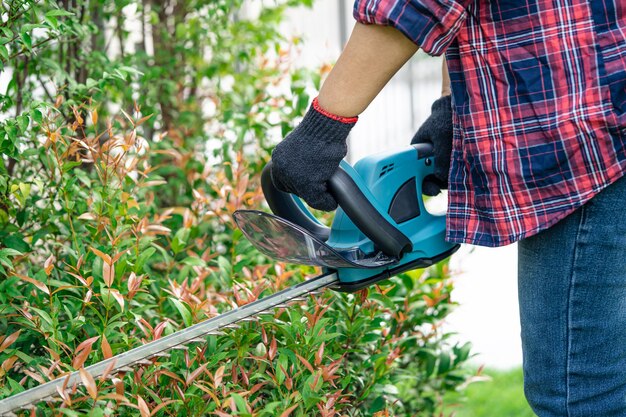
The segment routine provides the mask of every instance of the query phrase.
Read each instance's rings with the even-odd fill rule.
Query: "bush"
[[[308,1],[276,1],[252,19],[237,17],[242,1],[216,0],[166,2],[64,0],[60,1],[14,1],[0,29],[0,58],[13,77],[6,95],[0,101],[5,118],[0,127],[0,326],[0,395],[6,397],[160,337],[293,284],[320,272],[312,268],[275,263],[256,252],[235,227],[230,214],[238,208],[259,208],[262,203],[258,175],[273,144],[307,108],[307,89],[319,87],[319,73],[289,68],[297,41],[284,39],[277,30],[285,9]],[[468,374],[460,368],[469,355],[469,345],[451,345],[438,326],[453,306],[447,265],[442,263],[426,271],[415,271],[356,294],[325,293],[221,335],[125,374],[111,375],[96,381],[84,374],[86,388],[68,387],[60,402],[42,403],[37,408],[47,415],[239,415],[243,416],[436,415],[443,393],[462,385]]]

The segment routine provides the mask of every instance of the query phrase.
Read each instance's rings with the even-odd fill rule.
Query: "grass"
[[[481,374],[489,376],[491,380],[471,383],[464,395],[453,393],[444,397],[446,416],[450,415],[454,417],[535,417],[526,401],[523,392],[523,379],[521,367],[510,370],[505,371],[493,370],[484,370]]]

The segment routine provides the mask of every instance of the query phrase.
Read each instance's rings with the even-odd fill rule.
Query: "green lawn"
[[[453,394],[447,395],[444,400],[446,416],[461,417],[535,417],[524,397],[523,390],[523,380],[521,367],[508,371],[484,370],[481,374],[489,376],[491,380],[472,383],[467,389],[465,395]]]

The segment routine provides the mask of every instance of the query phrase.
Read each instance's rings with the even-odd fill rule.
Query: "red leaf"
[[[104,334],[102,335],[101,348],[102,352],[105,359],[110,359],[113,355],[111,347],[107,340],[105,335]]]
[[[97,397],[98,390],[92,375],[83,368],[79,368],[79,372],[81,379],[87,390],[91,398],[95,400]]]
[[[46,274],[46,275],[50,275],[51,272],[54,267],[54,263],[56,260],[55,256],[54,255],[50,255],[46,260],[44,263],[44,267]]]
[[[106,285],[109,287],[112,285],[115,278],[115,264],[113,263],[110,264],[106,262],[103,262],[102,267],[102,273],[103,279]]]
[[[141,396],[138,396],[138,406],[141,416],[142,417],[150,417],[150,411],[148,406]]]
[[[217,389],[221,384],[223,377],[225,369],[225,366],[221,366],[215,373],[214,380],[214,389]]]
[[[104,263],[105,263],[110,265],[112,262],[112,260],[110,256],[104,253],[99,250],[92,247],[90,247],[90,250],[104,261]]]
[[[43,283],[33,278],[24,275],[18,274],[14,274],[21,279],[34,285],[34,286],[48,295],[50,295],[50,291],[47,286]]]
[[[21,331],[22,330],[19,330],[6,337],[0,337],[0,353],[6,349],[17,340]]]
[[[99,335],[86,340],[79,345],[74,352],[75,356],[72,362],[72,366],[76,369],[82,368],[84,364],[92,350],[92,344],[99,339]]]
[[[275,337],[273,337],[268,351],[268,358],[271,360],[273,360],[276,355],[277,349],[277,343]]]
[[[282,413],[281,413],[280,417],[288,417],[294,409],[295,410],[299,405],[300,404],[295,404],[287,409]]]
[[[315,371],[311,364],[303,357],[296,353],[296,355],[298,358],[305,366],[311,373],[314,373]]]
[[[323,357],[323,355],[325,344],[323,341],[315,356],[315,360],[314,362],[316,366],[319,366],[321,364]]]

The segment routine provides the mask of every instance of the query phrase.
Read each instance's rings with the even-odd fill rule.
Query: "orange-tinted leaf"
[[[110,359],[113,355],[111,347],[105,335],[104,334],[102,335],[101,348],[102,352],[105,359]]]
[[[124,396],[124,385],[123,381],[119,378],[112,378],[112,381],[115,387],[115,390],[118,395],[123,396]]]
[[[154,115],[152,114],[145,116],[137,121],[135,125],[135,126],[139,126],[149,119]]]
[[[34,286],[48,295],[50,295],[50,291],[47,286],[43,283],[42,282],[30,277],[24,275],[18,274],[14,274],[22,280],[30,283],[34,285]]]
[[[120,252],[113,256],[112,261],[111,263],[113,264],[119,260],[121,256],[122,256],[130,250],[131,249],[127,249]]]
[[[110,265],[112,261],[110,256],[97,249],[90,247],[90,250],[104,261],[104,263],[108,264]]]
[[[148,406],[141,396],[138,396],[138,405],[141,416],[142,417],[150,417],[150,411]]]
[[[99,339],[99,335],[86,340],[79,345],[74,352],[75,356],[72,362],[72,366],[76,369],[82,368],[84,364],[92,350],[92,346],[95,341]]]
[[[300,404],[295,404],[287,409],[282,413],[281,413],[280,417],[288,417],[294,409],[295,410],[299,405]]]
[[[214,380],[214,388],[217,389],[221,384],[223,377],[225,369],[225,366],[220,366],[215,373]]]
[[[315,371],[311,364],[303,357],[296,353],[296,355],[300,361],[304,364],[307,369],[312,373]]]
[[[96,220],[96,216],[94,214],[87,212],[86,212],[82,214],[76,219],[81,220]]]
[[[318,366],[321,364],[323,357],[323,355],[325,344],[323,341],[320,347],[316,353],[315,358],[315,365]]]
[[[54,255],[50,255],[46,260],[44,263],[44,267],[46,275],[50,275],[51,272],[54,267],[54,263],[56,260],[55,256]]]
[[[114,263],[108,264],[110,263],[104,262],[103,261],[102,268],[102,273],[103,279],[106,285],[109,287],[112,285],[115,278],[115,270]]]
[[[127,398],[122,395],[120,395],[116,393],[109,393],[99,397],[100,400],[107,399],[116,400],[114,401],[121,402],[126,402],[128,401]]]
[[[121,310],[124,310],[124,299],[122,295],[118,290],[110,289],[109,291],[111,295],[112,296],[113,296],[120,306]]]
[[[91,349],[91,347],[99,338],[99,336],[95,336],[84,341],[78,345],[75,351],[75,353],[77,353],[82,350],[87,349]]]
[[[91,398],[95,400],[97,397],[98,390],[94,380],[93,376],[83,368],[79,368],[79,372],[81,379],[87,390]]]
[[[277,350],[277,343],[275,337],[273,337],[268,351],[268,358],[271,360],[273,360],[276,354]]]
[[[199,367],[195,370],[187,377],[186,381],[186,385],[188,386],[192,384],[198,376],[206,370],[207,363],[205,363],[205,364]]]
[[[135,123],[131,116],[122,109],[120,109],[121,111],[124,115],[129,121],[134,127],[135,125]],[[141,416],[143,417],[143,415]]]
[[[70,406],[71,406],[71,399],[66,390],[66,389],[61,387],[57,385],[56,388],[57,392],[63,400],[64,403]]]
[[[2,370],[6,372],[10,370],[18,359],[18,356],[14,355],[5,360],[0,367]]]
[[[20,334],[21,330],[19,330],[6,337],[0,337],[0,353],[5,350],[12,344],[16,341]]]
[[[110,362],[109,363],[104,370],[100,376],[99,379],[103,382],[107,380],[111,372],[112,372],[116,365],[116,360],[114,360]]]
[[[165,401],[160,404],[151,411],[151,416],[153,416],[157,414],[160,410],[168,405],[178,401],[179,400],[167,400],[169,401]]]
[[[36,381],[42,384],[46,382],[44,378],[40,375],[28,370],[29,369],[25,369],[20,372],[22,372],[27,375],[34,379]]]

